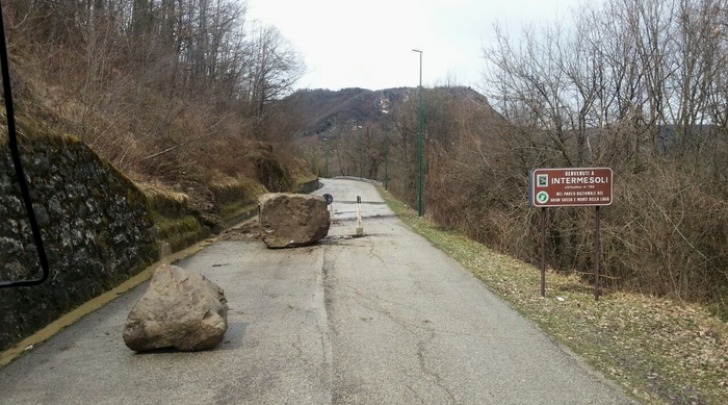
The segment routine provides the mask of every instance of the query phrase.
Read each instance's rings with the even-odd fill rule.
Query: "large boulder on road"
[[[221,288],[201,275],[175,266],[164,264],[156,270],[146,292],[134,306],[129,314],[123,333],[124,342],[130,349],[138,352],[166,348],[175,348],[182,351],[195,351],[213,348],[221,342],[227,329],[227,301]]]
[[[263,195],[259,199],[259,218],[260,238],[269,248],[282,248],[308,245],[314,243],[327,235],[330,225],[330,216],[326,202],[322,197],[309,195],[285,193],[272,193]]]

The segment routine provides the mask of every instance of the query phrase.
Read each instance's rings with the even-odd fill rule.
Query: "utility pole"
[[[422,102],[422,60],[423,50],[413,49],[413,51],[419,53],[419,84],[418,91],[419,95],[418,116],[418,141],[417,145],[418,161],[418,217],[421,217],[423,213],[422,199],[423,179],[423,135]]]
[[[363,126],[359,125],[356,127],[360,130],[359,135],[359,146],[360,174],[360,178],[363,179],[364,153],[364,149],[363,132],[362,127]]]
[[[325,148],[325,152],[326,172],[326,177],[330,179],[329,163],[330,149],[330,145],[327,137],[324,137],[324,142],[326,146]]]
[[[390,141],[388,134],[388,129],[385,135],[385,166],[384,185],[385,191],[388,190],[388,157],[389,153]]]

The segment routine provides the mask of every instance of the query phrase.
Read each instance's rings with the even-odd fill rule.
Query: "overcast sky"
[[[301,54],[306,66],[306,73],[297,84],[297,88],[325,88],[334,90],[350,87],[360,87],[375,90],[394,87],[414,87],[419,82],[419,55],[411,50],[420,48],[423,52],[423,85],[429,87],[448,81],[478,89],[482,87],[481,73],[485,65],[482,55],[483,46],[493,40],[493,24],[497,21],[515,33],[523,24],[542,25],[569,17],[569,10],[578,4],[579,0],[247,0],[247,18],[277,27]]]

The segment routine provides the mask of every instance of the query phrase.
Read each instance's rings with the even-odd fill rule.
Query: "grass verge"
[[[403,222],[456,260],[525,317],[535,322],[543,331],[587,361],[596,369],[621,384],[625,389],[644,404],[728,404],[728,324],[711,315],[707,309],[698,305],[624,292],[605,292],[599,302],[594,301],[592,286],[575,277],[548,271],[546,299],[540,296],[540,273],[537,268],[506,255],[500,254],[452,230],[443,229],[425,218],[418,218],[417,213],[380,188],[380,192],[390,207]]]

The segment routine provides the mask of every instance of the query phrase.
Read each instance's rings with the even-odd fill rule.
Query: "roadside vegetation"
[[[601,212],[601,283],[612,290],[654,296],[704,307],[728,322],[728,93],[728,7],[725,0],[609,0],[582,3],[570,19],[541,27],[529,27],[518,35],[496,26],[496,41],[482,52],[487,67],[483,86],[487,97],[477,97],[471,90],[448,85],[423,90],[424,196],[426,215],[441,226],[456,230],[498,251],[532,264],[539,263],[540,238],[529,230],[538,225],[539,213],[528,204],[528,175],[533,168],[584,167],[611,167],[614,173],[614,203]],[[417,201],[419,110],[415,91],[401,97],[401,105],[389,108],[388,121],[369,127],[362,122],[340,137],[335,132],[319,150],[332,157],[319,160],[328,173],[372,177],[385,182],[392,193],[412,206]],[[579,208],[549,209],[546,224],[547,263],[554,272],[593,283],[594,252],[594,210]]]
[[[546,298],[540,296],[540,270],[532,265],[504,254],[498,253],[454,230],[444,228],[425,218],[418,218],[416,212],[384,190],[379,190],[393,211],[409,226],[456,260],[525,317],[533,321],[546,333],[584,359],[605,375],[621,384],[627,392],[646,404],[728,404],[728,325],[700,305],[616,290],[606,290],[598,302],[594,299],[592,286],[576,275],[568,275],[548,269]],[[537,228],[522,230],[537,234]]]

